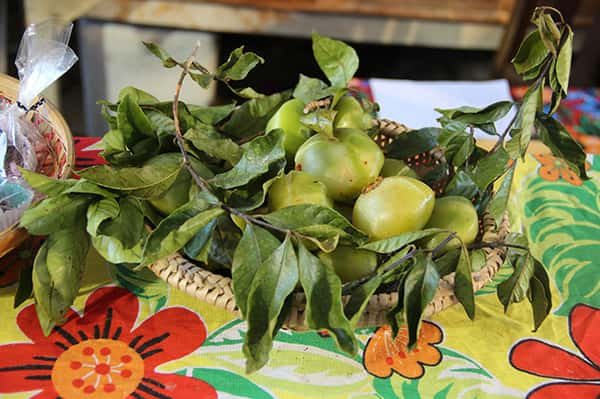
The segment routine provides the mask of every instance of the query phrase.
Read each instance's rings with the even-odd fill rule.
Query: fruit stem
[[[185,150],[185,145],[179,122],[178,111],[179,99],[184,80],[189,71],[189,69],[195,60],[200,44],[196,43],[190,55],[186,60],[183,65],[182,71],[178,80],[174,97],[173,106],[173,116],[175,128],[175,134],[177,143],[183,158],[184,165],[198,186],[204,191],[211,192],[208,182],[198,175],[193,168],[190,161],[189,156]]]

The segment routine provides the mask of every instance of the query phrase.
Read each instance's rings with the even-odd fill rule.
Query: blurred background
[[[265,58],[266,62],[251,73],[247,83],[261,92],[268,93],[294,87],[300,73],[317,77],[322,76],[312,57],[310,34],[314,31],[346,41],[356,49],[360,58],[359,77],[422,80],[483,80],[503,78],[515,86],[520,83],[512,71],[510,60],[530,26],[529,19],[535,5],[549,5],[558,8],[575,30],[575,55],[572,74],[572,86],[597,87],[600,79],[600,0],[564,0],[560,1],[510,0],[218,0],[212,1],[190,0],[0,0],[0,72],[16,76],[14,59],[22,33],[27,25],[55,16],[75,23],[71,44],[81,61],[45,94],[59,106],[75,135],[100,136],[107,130],[95,101],[102,99],[115,100],[121,87],[132,85],[148,91],[162,99],[171,99],[179,72],[162,68],[159,61],[147,53],[140,41],[155,41],[169,51],[175,58],[184,59],[197,41],[201,43],[200,62],[210,70],[225,61],[230,51],[242,44]],[[184,89],[183,99],[199,104],[220,103],[231,98],[228,91],[215,88],[205,91],[189,83]]]

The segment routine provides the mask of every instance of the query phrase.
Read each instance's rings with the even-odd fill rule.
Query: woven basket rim
[[[236,305],[233,290],[233,282],[231,278],[214,273],[191,262],[178,253],[158,261],[148,266],[151,271],[170,285],[205,302],[233,313],[237,316],[241,316]],[[386,323],[387,311],[398,303],[398,293],[377,293],[372,296],[356,326],[357,328],[381,326]],[[474,292],[478,291],[490,282],[504,262],[506,252],[506,248],[483,248],[486,258],[485,265],[478,271],[472,273]],[[442,278],[434,299],[426,308],[424,312],[424,317],[431,316],[459,302],[454,293],[454,272]],[[508,214],[504,215],[497,227],[495,219],[486,211],[481,219],[483,230],[481,242],[492,242],[502,240],[510,233],[510,225]],[[306,301],[303,293],[298,292],[294,295],[290,313],[282,326],[290,329],[301,331],[308,329],[305,319],[305,309]],[[389,120],[378,120],[379,128],[391,130],[397,129],[400,133],[411,130],[405,126]],[[348,297],[342,299],[347,302]]]

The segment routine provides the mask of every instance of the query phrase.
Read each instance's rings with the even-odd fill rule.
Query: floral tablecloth
[[[518,169],[511,209],[515,227],[524,226],[533,248],[550,272],[554,306],[550,316],[536,333],[532,332],[531,314],[527,302],[511,306],[505,315],[492,287],[508,276],[508,271],[502,268],[492,283],[477,294],[476,320],[468,321],[461,307],[454,307],[425,321],[415,350],[407,353],[405,331],[394,340],[388,327],[360,330],[360,352],[353,358],[339,351],[330,337],[316,333],[279,332],[269,364],[254,375],[245,375],[242,351],[245,323],[214,307],[199,302],[165,284],[148,271],[134,274],[126,268],[108,265],[95,254],[90,254],[83,288],[65,324],[44,337],[30,301],[13,310],[14,282],[21,267],[26,267],[33,250],[30,242],[0,261],[0,398],[72,399],[89,398],[181,399],[202,398],[435,398],[465,398],[596,399],[600,397],[600,154],[600,124],[600,90],[573,90],[558,114],[587,149],[591,180],[583,182],[541,145],[533,146],[525,164]],[[97,151],[89,148],[95,139],[77,139],[78,165],[85,166],[97,162]]]

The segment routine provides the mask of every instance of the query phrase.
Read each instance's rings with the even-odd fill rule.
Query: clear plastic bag
[[[45,142],[33,124],[26,118],[29,111],[43,112],[43,99],[36,101],[37,97],[49,86],[71,68],[78,59],[73,50],[67,45],[72,31],[72,24],[66,24],[56,18],[41,23],[31,25],[26,29],[20,44],[15,62],[20,80],[17,101],[10,104],[0,105],[0,231],[14,223],[33,198],[33,192],[26,187],[18,171],[18,166],[30,170],[36,170],[37,164],[36,147]]]

